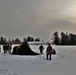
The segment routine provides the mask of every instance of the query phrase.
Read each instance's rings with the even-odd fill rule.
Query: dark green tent
[[[21,46],[19,46],[19,48],[14,48],[12,54],[16,54],[16,55],[40,55],[39,54],[32,51],[29,45],[27,42],[23,43]],[[18,50],[15,49],[18,49]],[[17,51],[15,52],[15,51]],[[18,52],[16,53],[16,52]]]

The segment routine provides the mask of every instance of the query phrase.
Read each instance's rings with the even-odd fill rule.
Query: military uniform
[[[46,57],[48,61],[48,56],[50,56],[50,61],[51,59],[52,51],[52,47],[49,45],[47,48],[46,53]]]
[[[44,47],[42,45],[38,48],[40,49],[40,53],[43,54]]]

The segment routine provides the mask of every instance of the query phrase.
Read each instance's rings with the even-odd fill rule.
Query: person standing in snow
[[[41,46],[39,48],[41,54],[43,54],[44,47],[43,47],[41,43]]]
[[[1,51],[1,45],[0,47],[0,53]]]
[[[7,43],[3,44],[4,55],[6,52],[7,54]]]
[[[12,44],[8,44],[7,47],[9,55],[10,53],[11,55]]]
[[[52,47],[49,43],[46,51],[46,57],[48,61],[48,56],[50,56],[50,61],[51,59],[52,51]]]

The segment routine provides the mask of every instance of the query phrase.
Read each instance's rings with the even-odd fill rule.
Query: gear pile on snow
[[[52,54],[56,55],[54,54],[56,54],[56,50],[54,49],[52,49]]]

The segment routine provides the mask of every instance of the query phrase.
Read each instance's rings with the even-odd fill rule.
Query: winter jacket
[[[48,54],[52,54],[52,47],[50,46],[48,46],[46,52]]]
[[[44,48],[42,45],[38,48],[41,50],[45,49]]]

